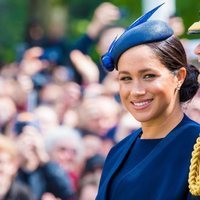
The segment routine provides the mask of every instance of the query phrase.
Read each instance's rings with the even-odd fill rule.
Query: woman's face
[[[176,76],[165,67],[158,59],[150,48],[150,47],[143,45],[139,45],[128,50],[122,54],[119,60],[118,65],[119,76],[120,94],[122,102],[135,119],[141,122],[150,122],[162,120],[164,119],[172,113],[174,113],[174,110],[178,107],[179,109],[179,99],[176,90],[178,84],[178,80]]]

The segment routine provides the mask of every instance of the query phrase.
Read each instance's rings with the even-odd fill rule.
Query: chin
[[[137,121],[141,122],[141,123],[150,121],[152,118],[152,117],[147,115],[147,114],[144,113],[139,115],[137,114],[132,114],[133,116]]]

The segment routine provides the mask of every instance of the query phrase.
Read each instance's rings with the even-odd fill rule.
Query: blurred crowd
[[[84,34],[72,45],[62,36],[56,26],[52,26],[48,34],[44,34],[43,29],[37,21],[31,22],[27,32],[25,41],[18,50],[16,62],[10,63],[1,67],[0,72],[0,176],[0,200],[15,199],[26,200],[31,199],[40,200],[52,200],[56,199],[69,200],[94,200],[97,190],[104,161],[110,148],[129,134],[140,127],[140,123],[130,116],[121,103],[118,91],[117,71],[107,73],[101,69],[100,63],[93,60],[90,54],[90,49],[94,47],[100,56],[105,53],[113,39],[123,33],[124,28],[115,24],[120,18],[120,9],[111,3],[102,3],[95,10],[91,21]],[[193,119],[200,123],[200,91],[193,100],[182,106],[186,113]],[[175,15],[169,17],[169,23],[179,38],[185,31],[182,19]],[[192,54],[187,50],[188,40],[182,39],[188,55]],[[193,63],[193,58],[189,58]]]

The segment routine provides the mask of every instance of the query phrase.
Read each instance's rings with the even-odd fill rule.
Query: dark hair
[[[174,36],[172,36],[167,39],[163,41],[159,42],[145,44],[148,46],[153,50],[163,65],[164,65],[172,72],[177,70],[181,68],[181,67],[185,67],[187,74],[185,79],[180,89],[180,102],[185,102],[193,98],[193,97],[197,92],[199,87],[198,78],[199,74],[199,70],[194,66],[187,63],[187,59],[186,54],[184,48],[179,39]]]

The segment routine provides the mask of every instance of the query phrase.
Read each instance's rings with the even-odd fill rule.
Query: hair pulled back
[[[194,66],[187,63],[187,59],[186,54],[184,48],[179,39],[174,36],[172,36],[167,39],[163,41],[153,43],[145,44],[150,47],[159,59],[163,65],[165,65],[170,71],[174,72],[178,70],[184,66],[187,72],[186,77],[180,89],[180,102],[185,102],[193,98],[193,97],[197,92],[199,87],[198,78],[199,74],[199,70]]]

